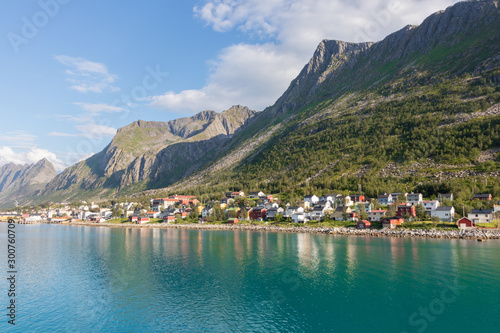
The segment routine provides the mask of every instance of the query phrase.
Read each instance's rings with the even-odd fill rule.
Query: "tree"
[[[421,220],[425,219],[426,215],[426,210],[422,204],[417,204],[419,205],[415,206],[416,212],[416,216]]]

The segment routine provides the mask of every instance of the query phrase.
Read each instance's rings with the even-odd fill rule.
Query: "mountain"
[[[6,164],[0,167],[0,207],[5,207],[12,206],[18,201],[24,203],[33,197],[35,192],[41,189],[55,177],[56,177],[57,173],[51,162],[50,162],[45,158],[34,164],[17,165],[13,163]]]
[[[296,199],[313,190],[320,192],[334,189],[356,191],[361,187],[367,194],[375,196],[384,191],[422,191],[430,196],[440,191],[461,191],[463,197],[482,190],[500,193],[498,153],[500,146],[500,15],[497,1],[469,1],[458,3],[425,19],[420,26],[407,26],[376,43],[352,43],[330,40],[322,41],[309,62],[274,105],[261,112],[249,126],[234,137],[226,154],[208,163],[202,170],[163,190],[167,192],[193,191],[215,197],[227,189],[262,190],[273,193],[283,193]],[[141,195],[154,195],[161,191],[149,191]]]
[[[39,200],[58,198],[106,197],[113,195],[153,196],[168,193],[191,193],[206,198],[219,198],[222,192],[232,189],[255,190],[281,194],[282,199],[296,201],[304,194],[313,191],[318,193],[335,190],[356,192],[361,188],[370,197],[385,192],[420,191],[429,196],[452,190],[457,198],[466,198],[473,192],[488,191],[500,197],[500,24],[499,1],[464,1],[430,16],[418,26],[407,26],[376,43],[352,43],[324,39],[302,70],[275,104],[258,113],[242,107],[234,107],[220,114],[206,110],[194,116],[164,123],[139,121],[119,130],[112,142],[101,152],[61,173],[39,192]]]
[[[204,111],[190,117],[164,122],[144,121],[140,120],[120,129],[109,145],[101,152],[65,170],[50,182],[39,194],[39,196],[69,199],[86,195],[93,196],[104,196],[116,193],[129,193],[139,190],[169,185],[180,179],[193,173],[214,156],[224,151],[226,143],[237,133],[250,124],[257,113],[243,106],[235,106],[223,112]]]

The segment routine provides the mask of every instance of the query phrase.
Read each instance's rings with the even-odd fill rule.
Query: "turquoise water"
[[[6,310],[1,313],[0,331],[39,332],[348,332],[500,332],[500,241],[474,242],[476,241],[348,237],[302,234],[191,230],[119,229],[48,225],[16,225],[18,270],[17,325],[13,328],[7,324]],[[8,285],[3,277],[0,292],[1,308],[6,309]],[[6,246],[1,245],[0,274],[6,275]],[[6,224],[0,224],[0,242],[6,244]]]

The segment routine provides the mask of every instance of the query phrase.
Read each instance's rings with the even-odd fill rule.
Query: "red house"
[[[490,194],[474,194],[473,199],[472,197],[471,201],[477,200],[482,201],[490,201],[492,199],[492,195]]]
[[[239,222],[240,221],[236,218],[229,218],[227,222],[229,224],[234,224]]]
[[[360,229],[370,229],[371,227],[371,222],[366,220],[362,220],[357,222],[357,228]]]
[[[383,228],[387,228],[394,229],[399,226],[400,226],[404,223],[404,219],[400,217],[392,217],[388,218],[384,218],[382,221],[382,224]]]
[[[165,215],[163,218],[163,222],[165,223],[165,222],[167,223],[176,221],[175,220],[175,216],[169,215]]]
[[[139,216],[135,215],[131,215],[130,217],[129,215],[129,222],[137,222]]]
[[[150,222],[150,218],[146,216],[139,216],[137,219],[137,224],[141,224]]]
[[[416,211],[415,207],[410,204],[406,203],[399,205],[397,210],[396,215],[398,217],[403,217],[408,215],[408,216],[412,217],[416,217]]]
[[[462,230],[470,230],[476,227],[476,223],[469,219],[464,217],[465,218],[461,218],[457,223],[458,228]]]
[[[249,213],[249,218],[253,220],[265,219],[267,210],[265,208],[255,207],[257,208],[252,208]]]

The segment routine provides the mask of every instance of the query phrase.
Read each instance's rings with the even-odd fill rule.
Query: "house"
[[[264,196],[260,196],[259,199],[267,203],[268,202],[272,202],[274,200],[273,195],[262,195]]]
[[[226,206],[232,203],[234,203],[234,199],[230,198],[221,198],[219,202],[222,209],[223,207],[223,210]]]
[[[404,223],[404,219],[400,217],[388,217],[390,218],[386,218],[382,219],[382,224],[383,228],[387,228],[394,229],[399,226],[400,226]]]
[[[409,216],[410,218],[415,217],[416,217],[416,211],[415,206],[413,206],[409,203],[403,203],[397,207],[396,216],[398,217],[402,217]]]
[[[240,191],[235,191],[237,192],[226,192],[226,197],[229,198],[236,199],[242,197],[246,196],[245,195],[244,192]]]
[[[174,222],[176,219],[174,215],[165,215],[163,218],[163,222],[166,223]]]
[[[358,213],[354,212],[349,212],[351,213],[346,213],[346,221],[354,221],[354,222],[358,221],[359,217]]]
[[[292,221],[295,223],[305,223],[309,222],[309,218],[308,217],[305,213],[301,212],[298,212],[291,215]]]
[[[373,208],[373,204],[369,202],[355,202],[354,206],[356,211],[362,213],[360,212],[366,213],[370,212]]]
[[[235,224],[239,222],[238,218],[229,218],[227,221],[228,224]]]
[[[440,202],[437,200],[426,200],[422,202],[423,207],[425,208],[426,212],[430,214],[433,210],[437,209],[440,205]]]
[[[357,222],[357,228],[360,229],[370,229],[371,227],[371,222],[366,220],[361,220]]]
[[[493,205],[493,212],[494,214],[500,212],[500,204],[496,205]]]
[[[446,194],[438,194],[438,199],[441,203],[445,201],[453,201],[454,199],[454,197],[452,193],[448,193]]]
[[[415,206],[423,203],[423,195],[420,193],[409,193],[411,194],[407,194],[407,202],[412,205]]]
[[[319,198],[315,195],[308,195],[304,197],[304,204],[305,208],[313,207],[319,200]]]
[[[286,208],[284,216],[286,217],[290,217],[295,213],[302,213],[304,212],[304,208],[302,207],[292,207],[288,206]]]
[[[344,211],[343,207],[337,207],[334,211],[331,217],[335,220],[338,221],[343,221],[344,219]],[[346,214],[352,212],[352,210],[350,207],[346,207],[345,212]]]
[[[258,191],[256,192],[250,192],[249,195],[249,199],[258,199],[262,196],[266,196],[265,195],[262,191]]]
[[[477,200],[482,201],[490,201],[492,199],[492,195],[490,194],[474,194],[473,199],[472,197],[471,201]]]
[[[327,201],[331,203],[332,204],[334,203],[337,196],[337,194],[325,194],[318,199],[321,201]]]
[[[366,214],[368,214],[368,219],[373,222],[374,221],[379,221],[384,218],[388,210],[372,210]]]
[[[390,194],[384,193],[386,194],[379,195],[378,200],[380,205],[386,206],[391,204],[393,203],[393,199],[392,194]]]
[[[322,219],[330,209],[330,208],[326,206],[316,205],[313,210],[310,214],[310,219],[312,219],[318,221]]]
[[[464,217],[465,218],[461,218],[457,223],[458,228],[461,230],[471,230],[474,228],[476,228],[476,222]]]
[[[364,202],[365,200],[365,196],[363,195],[351,195],[349,196],[352,202]]]
[[[354,205],[354,203],[351,199],[350,196],[338,196],[336,199],[337,206],[344,206],[344,204],[349,207]]]
[[[89,223],[90,222],[99,223],[104,222],[104,220],[101,216],[97,215],[93,215],[88,218]]]
[[[406,202],[407,200],[407,193],[399,193],[395,192],[397,193],[391,193],[391,194],[393,201],[394,201],[398,200]]]
[[[202,215],[202,219],[206,219],[207,217],[213,213],[213,207],[209,206],[207,206],[203,208],[201,213]]]
[[[468,215],[468,219],[469,219],[476,223],[491,223],[493,220],[493,211],[490,209],[473,209]]]
[[[440,221],[444,221],[449,222],[453,221],[453,220],[455,216],[455,211],[454,207],[450,206],[442,206],[444,207],[439,207],[434,210],[431,211],[431,217],[435,217],[439,218]]]
[[[267,210],[265,208],[255,207],[251,209],[249,213],[249,218],[252,220],[262,220],[266,218],[266,214]]]
[[[139,215],[134,215],[136,214],[132,215],[131,214],[128,218],[130,223],[131,221],[131,223],[133,222],[137,222]]]
[[[273,220],[277,217],[276,216],[281,214],[282,216],[284,213],[284,209],[280,207],[274,207],[267,210],[266,215],[267,219],[272,220]]]
[[[150,218],[155,218],[155,219],[159,218],[159,217],[161,213],[158,211],[148,211],[150,212],[146,212],[146,215]]]
[[[150,222],[150,218],[146,216],[139,216],[137,219],[137,224],[141,224]]]

